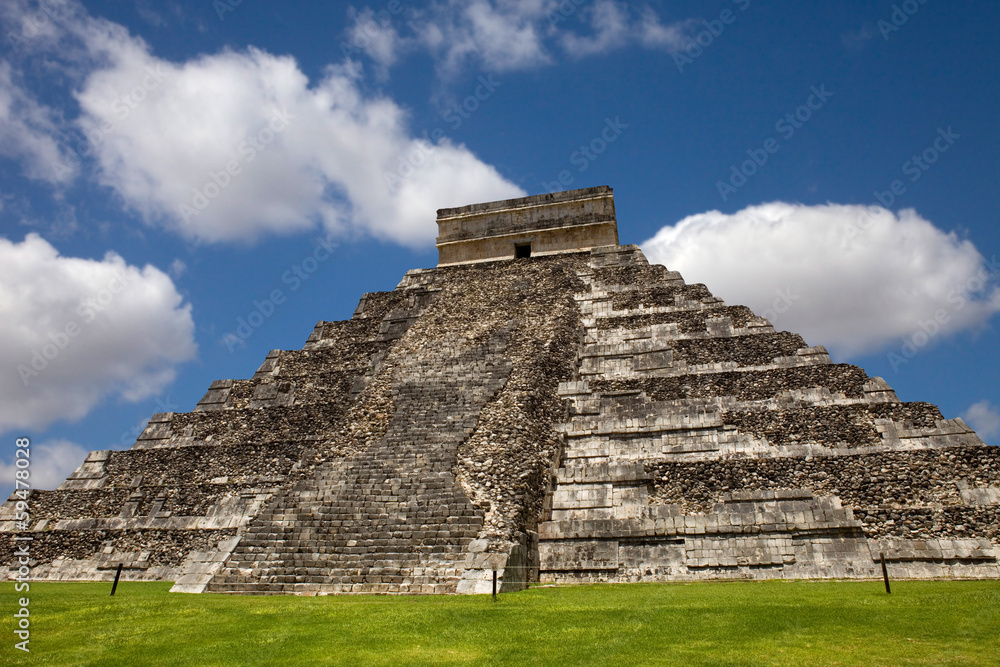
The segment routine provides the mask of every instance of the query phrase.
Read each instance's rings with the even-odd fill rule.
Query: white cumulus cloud
[[[64,13],[48,17],[49,34],[33,38],[24,48],[53,59],[77,83],[73,89],[81,115],[63,123],[74,151],[63,162],[65,175],[90,171],[148,223],[159,225],[192,240],[206,242],[251,242],[264,235],[293,233],[321,226],[341,235],[368,235],[409,245],[424,245],[434,242],[436,208],[523,195],[523,191],[465,147],[442,136],[422,138],[412,133],[407,112],[390,98],[362,91],[361,65],[349,60],[329,67],[319,79],[310,81],[292,57],[273,55],[254,48],[210,54],[177,63],[154,56],[146,43],[118,24],[89,16],[80,4],[67,0]],[[15,0],[2,12],[11,26],[30,10],[23,1]],[[392,61],[392,45],[386,41],[374,54],[386,62]],[[47,158],[56,151],[49,144]]]
[[[156,394],[175,378],[175,366],[194,357],[196,350],[190,304],[185,304],[168,275],[150,265],[140,268],[127,264],[120,256],[109,252],[101,261],[63,256],[43,238],[30,233],[21,244],[0,237],[0,433],[19,428],[42,429],[54,421],[80,419],[105,397],[116,396],[133,402]]]
[[[36,444],[32,443],[29,448],[28,469],[30,486],[34,489],[53,490],[83,463],[90,450],[68,440],[58,439]],[[20,469],[15,462],[0,461],[0,488],[5,492],[4,499],[15,489],[15,474]]]
[[[152,56],[143,44],[135,40],[112,47],[111,66],[93,72],[78,95],[83,114],[79,122],[87,135],[103,137],[95,145],[101,181],[118,192],[136,210],[188,238],[204,241],[254,240],[262,234],[299,232],[321,223],[328,231],[365,234],[410,245],[431,243],[436,233],[435,212],[438,207],[523,195],[522,191],[464,147],[444,138],[427,140],[409,135],[406,113],[390,99],[366,96],[359,88],[360,68],[348,65],[328,68],[325,77],[313,86],[291,57],[279,57],[257,50],[221,53],[176,65]],[[108,43],[99,36],[93,42]]]
[[[702,282],[728,303],[744,304],[771,320],[777,329],[799,332],[811,345],[824,344],[836,355],[848,356],[897,348],[916,337],[917,347],[950,334],[984,325],[1000,308],[1000,291],[995,284],[996,258],[987,261],[969,241],[942,231],[910,209],[895,214],[882,208],[834,204],[810,206],[777,202],[749,207],[732,214],[711,211],[691,216],[664,228],[642,246],[650,260],[681,272],[688,282]]]
[[[978,434],[985,441],[990,441],[1000,434],[1000,411],[987,399],[974,404],[961,416]]]

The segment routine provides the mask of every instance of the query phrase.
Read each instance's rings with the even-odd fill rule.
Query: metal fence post
[[[115,577],[112,589],[110,595],[114,596],[118,585],[120,576],[122,571],[123,566],[120,562],[117,568]]]
[[[882,571],[884,580],[885,588],[887,594],[891,594],[890,585],[884,552],[880,552],[880,558]]]

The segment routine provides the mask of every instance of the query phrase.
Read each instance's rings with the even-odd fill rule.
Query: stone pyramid
[[[33,580],[107,580],[121,563],[126,580],[172,580],[176,591],[278,594],[489,592],[496,571],[501,590],[517,590],[529,582],[614,582],[748,578],[865,578],[877,576],[882,553],[893,577],[1000,577],[1000,448],[986,446],[961,419],[945,419],[931,403],[901,403],[887,383],[852,365],[832,363],[825,349],[774,327],[744,306],[728,306],[700,284],[686,284],[678,273],[648,263],[636,245],[619,245],[612,190],[602,187],[439,210],[439,267],[409,271],[393,292],[365,294],[351,320],[318,323],[302,350],[271,352],[250,380],[217,380],[192,412],[156,414],[130,451],[96,451],[55,491],[32,491],[29,522],[17,522],[13,496],[0,509],[2,563],[12,563],[15,535],[32,538]]]

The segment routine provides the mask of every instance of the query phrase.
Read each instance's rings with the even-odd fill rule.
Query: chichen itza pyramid
[[[832,363],[825,349],[774,327],[744,306],[730,306],[663,266],[649,265],[636,245],[619,245],[612,189],[601,187],[439,210],[439,266],[408,271],[394,291],[364,294],[351,320],[319,322],[301,350],[271,352],[250,380],[216,380],[192,412],[155,414],[130,451],[94,451],[57,490],[31,492],[31,525],[17,525],[13,498],[0,508],[2,563],[11,563],[15,533],[32,536],[33,580],[107,580],[122,563],[125,579],[175,581],[174,591],[241,593],[488,593],[495,569],[504,592],[532,582],[619,582],[743,578],[867,578],[880,576],[879,554],[884,552],[891,577],[1000,577],[1000,448],[986,446],[961,419],[945,419],[931,403],[902,403],[887,383],[852,365]]]

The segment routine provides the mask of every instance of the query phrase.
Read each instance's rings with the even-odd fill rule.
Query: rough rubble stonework
[[[900,402],[886,382],[848,364],[833,364],[823,347],[810,347],[794,333],[778,332],[745,307],[726,304],[662,266],[650,266],[636,246],[604,245],[615,210],[607,187],[446,210],[444,218],[453,237],[467,216],[490,235],[482,249],[466,234],[439,268],[410,270],[394,292],[365,294],[351,320],[318,323],[302,350],[272,351],[251,379],[215,381],[193,412],[156,414],[130,451],[95,451],[57,490],[31,492],[31,525],[17,525],[13,498],[0,508],[0,563],[11,563],[15,535],[32,536],[32,579],[109,580],[120,563],[126,579],[175,581],[175,591],[275,594],[489,592],[496,569],[502,590],[515,590],[530,582],[652,581],[721,578],[877,577],[876,561],[884,552],[892,577],[1000,577],[1000,449],[987,446],[959,419],[945,419],[933,404]],[[515,247],[543,239],[542,254],[514,260]],[[509,258],[484,262],[479,255],[506,252]],[[544,235],[532,235],[533,220],[544,227]]]

